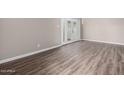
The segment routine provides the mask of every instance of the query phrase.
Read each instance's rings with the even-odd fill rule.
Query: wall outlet
[[[42,45],[39,44],[37,44],[37,48],[38,48]]]

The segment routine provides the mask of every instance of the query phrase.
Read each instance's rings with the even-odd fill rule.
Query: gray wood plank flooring
[[[6,63],[2,64],[0,64],[0,74],[3,75],[11,74],[14,75],[123,75],[124,73],[124,46],[118,45],[109,44],[101,43],[86,41],[81,41],[77,42],[62,46],[63,47],[58,48],[42,53],[37,54],[32,56]]]

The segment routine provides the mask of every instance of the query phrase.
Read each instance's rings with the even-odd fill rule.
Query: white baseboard
[[[15,60],[26,57],[36,54],[40,53],[53,49],[60,47],[64,45],[78,41],[83,40],[97,42],[106,43],[120,45],[124,45],[123,43],[110,42],[97,40],[83,39],[79,39],[81,40],[78,40],[66,43],[66,44],[59,45],[48,48],[40,50],[33,52],[21,55],[10,58],[5,59],[1,60],[0,59],[0,64],[4,63]]]
[[[8,62],[19,59],[30,56],[36,54],[40,53],[53,49],[60,47],[64,45],[78,41],[81,41],[79,40],[74,40],[76,41],[69,42],[65,44],[60,45],[62,44],[48,48],[40,50],[33,52],[21,55],[10,58],[5,59],[1,60],[0,59],[0,64]]]
[[[72,43],[83,40],[81,39],[77,40],[71,41],[69,42],[61,44],[64,45]]]
[[[1,60],[0,59],[0,64],[4,63],[15,60],[26,57],[36,54],[47,51],[53,49],[57,48],[62,46],[63,45],[58,45],[56,46],[55,46],[48,48],[40,50],[33,52],[21,55],[14,57]]]
[[[106,41],[95,40],[85,39],[81,39],[83,40],[96,42],[106,43],[111,44],[120,45],[124,45],[123,43],[110,42]]]

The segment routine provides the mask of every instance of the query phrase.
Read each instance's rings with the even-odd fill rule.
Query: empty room
[[[122,18],[0,18],[0,74],[3,75],[123,75],[124,73],[124,19]]]

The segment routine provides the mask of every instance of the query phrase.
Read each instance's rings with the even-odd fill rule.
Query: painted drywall
[[[108,42],[119,43],[124,44],[124,19],[122,18],[83,18],[85,19],[81,19],[83,20],[83,25],[82,23],[83,27],[83,31],[82,35],[83,39],[93,40],[102,41]]]
[[[80,19],[80,39],[83,39],[83,19]]]
[[[60,23],[60,19],[51,18],[7,18],[1,18],[0,21],[0,60],[17,56],[28,53],[43,49],[48,48],[54,46],[56,46],[61,44],[61,36]]]

